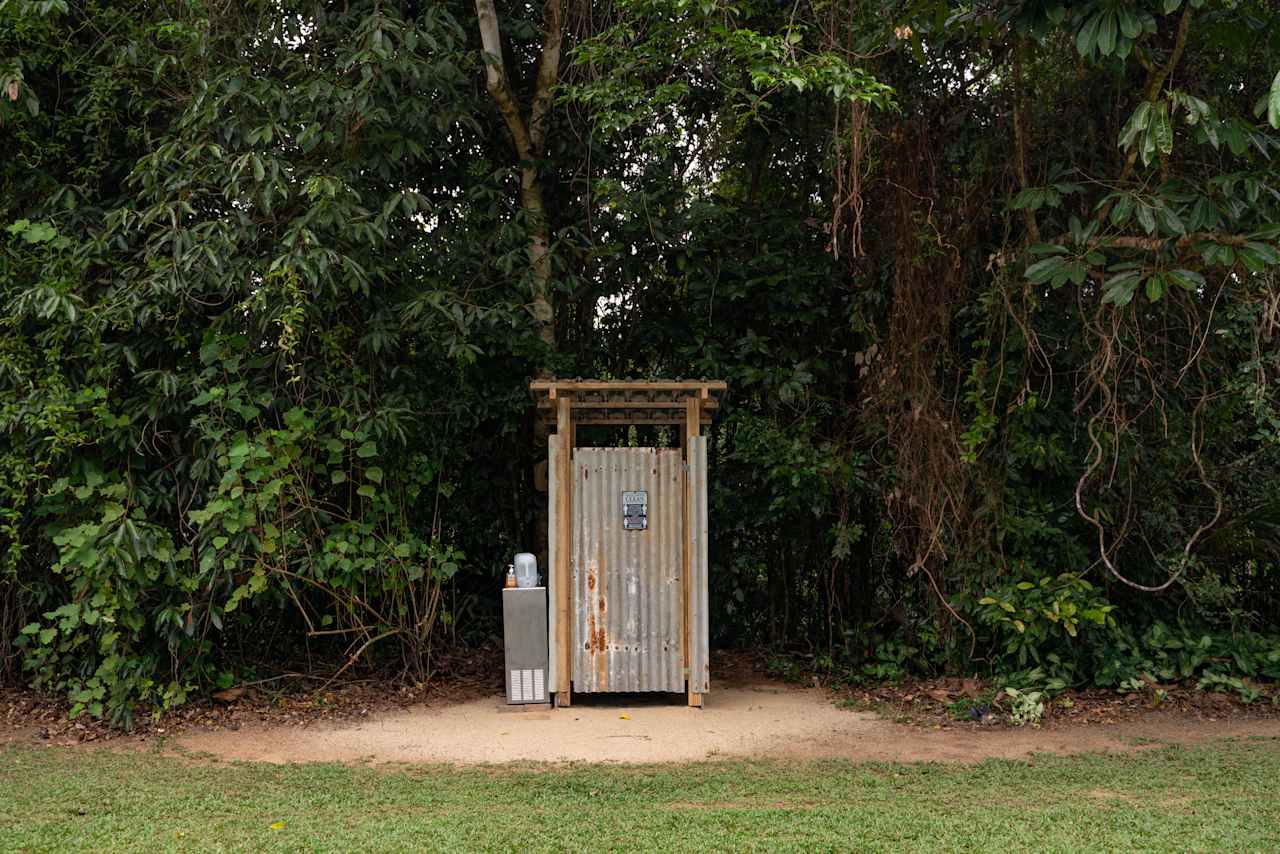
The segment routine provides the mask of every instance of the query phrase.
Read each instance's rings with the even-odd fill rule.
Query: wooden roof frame
[[[728,390],[723,380],[653,380],[645,381],[537,379],[529,384],[537,405],[536,432],[553,425],[555,432],[548,436],[549,474],[557,485],[551,492],[548,512],[549,586],[552,592],[554,683],[547,688],[555,694],[557,708],[572,704],[572,676],[570,607],[572,578],[574,456],[578,426],[590,425],[628,426],[646,424],[684,426],[679,432],[687,472],[695,441]],[[684,619],[683,664],[687,675],[693,672],[691,625],[695,623],[692,568],[695,548],[706,548],[705,540],[695,544],[691,516],[700,500],[705,515],[705,479],[700,493],[694,494],[691,480],[685,476],[682,581]],[[703,698],[694,679],[687,676],[688,706],[702,708]]]
[[[727,383],[722,380],[663,380],[623,381],[584,379],[565,380],[552,378],[536,380],[529,384],[535,398],[539,422],[556,424],[559,401],[567,399],[571,423],[581,426],[686,425],[690,401],[695,401],[701,424],[711,424],[711,418],[727,391]]]

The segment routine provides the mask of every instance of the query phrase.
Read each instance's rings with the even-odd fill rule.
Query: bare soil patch
[[[1039,753],[1128,752],[1171,744],[1191,744],[1214,738],[1260,736],[1280,739],[1280,720],[1246,719],[1210,722],[1160,710],[1108,725],[1064,724],[1046,728],[933,728],[887,720],[876,713],[840,708],[827,690],[767,682],[715,686],[703,710],[685,708],[682,696],[599,696],[560,710],[511,714],[496,696],[436,707],[423,706],[344,723],[320,722],[303,727],[254,726],[235,731],[196,732],[173,739],[178,748],[228,759],[282,763],[311,761],[480,764],[518,762],[649,763],[684,762],[733,757],[796,758],[842,758],[857,761],[929,762],[974,762],[990,758],[1023,759]]]
[[[225,701],[202,703],[153,721],[148,719],[127,737],[96,723],[66,721],[65,709],[25,694],[0,696],[0,743],[101,744],[122,748],[162,747],[185,754],[208,754],[222,759],[285,763],[298,762],[503,764],[512,762],[663,763],[738,757],[787,758],[841,758],[859,761],[972,763],[990,758],[1026,759],[1042,753],[1124,752],[1231,737],[1280,738],[1280,721],[1268,700],[1248,706],[1203,693],[1190,708],[1168,693],[1157,708],[1147,708],[1142,697],[1073,695],[1065,705],[1051,704],[1043,727],[1012,728],[997,714],[956,722],[951,709],[956,697],[982,692],[963,680],[911,684],[892,688],[834,691],[816,684],[797,685],[768,678],[746,657],[720,657],[716,669],[717,678],[702,710],[686,708],[683,695],[580,695],[569,709],[515,712],[502,702],[500,664],[489,652],[471,664],[466,680],[389,690],[373,681],[296,694],[244,691]]]

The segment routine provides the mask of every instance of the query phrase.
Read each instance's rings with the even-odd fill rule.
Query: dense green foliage
[[[877,676],[950,668],[998,673],[1018,687],[1192,679],[1253,691],[1240,677],[1280,677],[1280,405],[1280,249],[1280,13],[1266,0],[1033,0],[989,5],[903,0],[844,5],[640,0],[498,8],[504,56],[483,56],[473,3],[283,0],[165,4],[2,0],[0,13],[0,473],[0,663],[6,676],[65,692],[90,713],[127,717],[135,700],[166,705],[257,671],[396,663],[412,679],[430,674],[432,643],[477,641],[493,633],[493,588],[510,552],[538,543],[537,441],[526,388],[533,375],[725,377],[731,393],[714,432],[712,622],[716,643],[768,642],[813,654],[818,665]],[[541,145],[521,163],[516,126],[486,88],[485,65],[500,66]],[[548,25],[565,36],[550,90],[537,72]]]
[[[0,805],[0,843],[8,850],[110,851],[227,850],[281,851],[480,850],[565,850],[589,846],[604,851],[724,849],[894,851],[917,845],[948,850],[1263,850],[1276,847],[1280,808],[1273,795],[1280,754],[1273,740],[1137,751],[1134,755],[1040,756],[1034,762],[988,761],[978,765],[722,762],[685,766],[583,766],[552,769],[367,768],[313,763],[297,765],[228,764],[103,750],[15,749],[0,752],[0,780],[11,794]]]

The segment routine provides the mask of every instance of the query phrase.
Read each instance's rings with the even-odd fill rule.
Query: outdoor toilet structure
[[[531,382],[540,419],[555,429],[548,437],[548,687],[556,694],[556,706],[569,706],[573,692],[687,692],[689,706],[700,707],[709,687],[707,438],[701,434],[728,388],[723,381],[624,381],[548,379]],[[667,425],[676,428],[681,447],[577,447],[578,426]]]

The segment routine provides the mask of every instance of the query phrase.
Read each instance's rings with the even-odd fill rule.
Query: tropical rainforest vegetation
[[[731,389],[712,433],[712,643],[770,645],[850,679],[948,671],[989,675],[1019,689],[1124,688],[1182,680],[1256,696],[1256,680],[1280,677],[1280,13],[1272,0],[541,0],[200,0],[0,0],[0,675],[68,696],[78,712],[118,719],[282,669],[379,668],[391,677],[430,678],[443,645],[481,643],[496,632],[494,591],[510,554],[537,542],[541,514],[531,377],[723,377]]]

